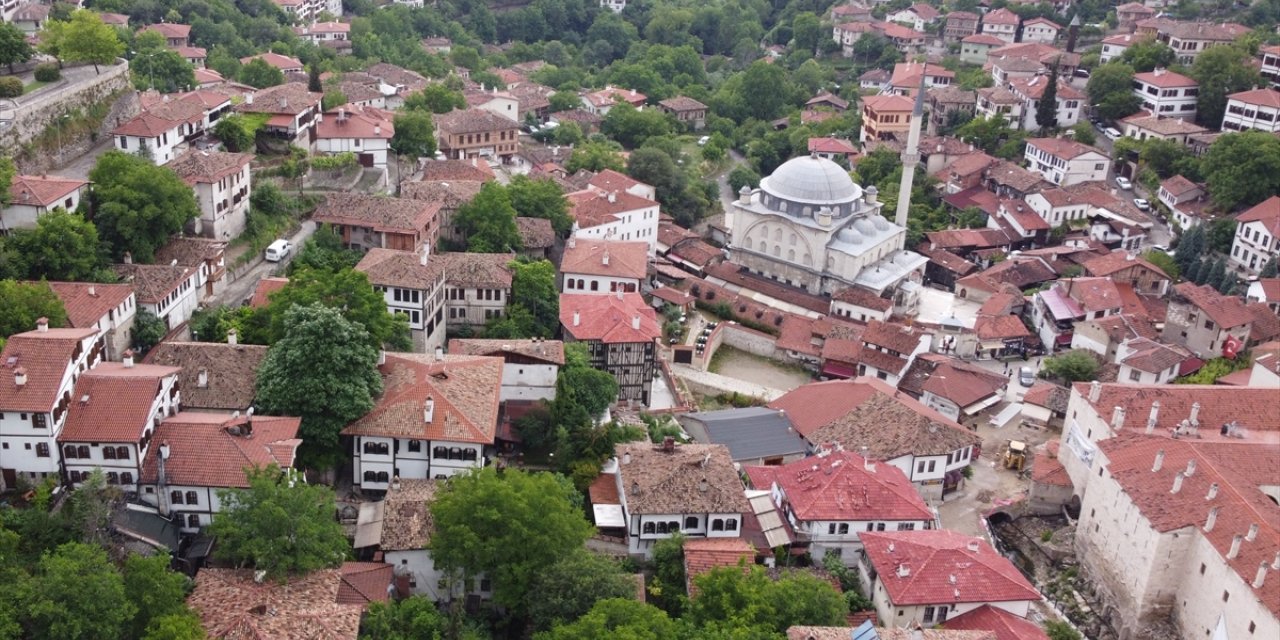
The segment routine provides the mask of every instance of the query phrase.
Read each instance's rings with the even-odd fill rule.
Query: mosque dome
[[[805,205],[832,206],[850,202],[862,197],[862,189],[852,180],[847,171],[831,160],[814,156],[801,156],[785,162],[770,175],[761,181],[761,188],[773,196],[789,202]]]

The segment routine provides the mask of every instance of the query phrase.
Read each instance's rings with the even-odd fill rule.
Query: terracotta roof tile
[[[648,97],[636,91],[611,86],[596,91],[587,93],[582,96],[598,108],[609,107],[615,104],[624,102],[636,105],[644,104]]]
[[[1174,286],[1177,296],[1202,311],[1221,327],[1228,329],[1246,324],[1253,320],[1252,315],[1239,298],[1228,296],[1224,296],[1208,285],[1199,285],[1189,282],[1184,282]],[[1276,200],[1280,204],[1280,197]]]
[[[1122,305],[1120,295],[1115,283],[1110,278],[1095,277],[1091,278],[1076,278],[1070,279],[1065,283],[1059,281],[1056,286],[1060,292],[1069,296],[1078,302],[1085,312],[1090,314],[1097,311],[1116,310],[1120,309]]]
[[[47,282],[48,285],[63,304],[67,314],[69,326],[76,328],[86,328],[93,327],[102,318],[124,303],[133,293],[133,288],[126,284],[101,284],[77,282]]]
[[[984,540],[947,530],[919,530],[895,532],[865,532],[860,536],[869,560],[894,606],[923,605],[946,603],[1038,601],[1041,596],[1012,563],[1001,555]]]
[[[691,538],[685,540],[683,545],[687,592],[690,597],[696,597],[697,588],[695,582],[697,577],[714,569],[722,567],[733,567],[741,565],[746,569],[754,565],[756,550],[749,542],[740,538]]]
[[[365,605],[372,602],[387,602],[390,597],[388,590],[392,584],[394,567],[390,564],[379,562],[345,562],[339,567],[340,581],[336,602],[342,604]]]
[[[621,505],[621,499],[617,484],[617,473],[600,473],[588,488],[588,497],[592,505]]]
[[[252,406],[255,397],[256,373],[267,351],[267,346],[256,345],[197,342],[179,342],[168,341],[159,343],[147,356],[148,363],[182,368],[179,378],[182,395],[182,406],[189,409],[232,411],[244,410]]]
[[[517,258],[513,253],[490,253],[448,252],[431,255],[429,259],[433,267],[442,270],[447,285],[464,288],[487,288],[510,289],[512,281],[512,275],[510,264]]]
[[[911,629],[888,627],[890,628],[876,628],[876,633],[879,640],[1002,640],[992,631],[957,630],[935,628],[915,630]],[[787,640],[851,640],[856,627],[836,627],[794,626],[787,630]]]
[[[781,488],[798,521],[933,521],[932,511],[903,472],[893,465],[872,463],[868,465],[864,458],[849,451],[836,450],[775,467],[748,467],[744,469],[756,489],[771,491],[775,483]]]
[[[425,183],[436,181],[465,181],[486,182],[495,178],[494,173],[487,163],[476,160],[445,159],[429,161],[423,164],[423,173],[421,181]]]
[[[342,435],[397,437],[413,439],[492,444],[497,425],[503,361],[496,357],[446,355],[440,360],[428,354],[396,353],[386,355],[386,362],[379,367],[385,387],[372,410],[343,429]],[[430,398],[434,405],[431,422],[425,421],[425,404]]]
[[[394,551],[415,550],[428,548],[434,529],[434,522],[430,507],[438,488],[437,481],[424,479],[401,479],[399,488],[392,486],[388,491],[382,504],[382,534],[379,548],[383,551]]]
[[[935,368],[933,374],[924,381],[923,390],[939,397],[947,399],[957,404],[962,409],[993,396],[1000,395],[1008,384],[1006,377],[949,357]]]
[[[564,365],[564,343],[558,340],[526,339],[466,339],[454,338],[449,341],[448,350],[450,354],[463,355],[505,357],[506,353],[560,365]]]
[[[661,337],[661,327],[653,310],[638,293],[622,293],[618,295],[588,294],[562,294],[559,301],[560,321],[566,335],[580,341],[600,341],[607,344],[651,342]],[[635,328],[635,321],[638,317],[640,328]]]
[[[352,193],[331,193],[314,213],[313,218],[316,222],[371,227],[376,231],[386,231],[404,233],[417,233],[426,228],[433,217],[437,215],[440,208],[439,204],[412,199],[365,195]]]
[[[470,108],[433,116],[437,129],[444,134],[454,134],[481,133],[511,130],[518,130],[519,124],[509,119],[486,110],[477,108]]]
[[[205,151],[191,150],[170,162],[167,166],[189,185],[200,183],[213,183],[238,172],[248,165],[253,158],[253,154],[243,153],[232,153],[217,151]]]
[[[994,632],[996,640],[1050,640],[1048,636],[1040,625],[995,606],[983,605],[977,608],[947,619],[945,625],[947,629],[961,631],[981,631]]]
[[[677,96],[659,102],[658,105],[675,112],[682,112],[702,110],[707,110],[708,106],[692,98],[684,96]]]
[[[320,570],[282,584],[272,581],[256,582],[251,569],[204,568],[196,577],[194,589],[187,602],[196,612],[209,636],[226,640],[353,640],[357,638],[363,606],[338,603],[338,594],[341,588],[341,576],[338,569]]]
[[[167,265],[116,264],[111,267],[122,280],[131,284],[135,291],[139,302],[146,304],[156,304],[177,288],[194,273],[193,268],[179,265]]]
[[[659,206],[657,202],[640,197],[623,190],[607,195],[592,191],[582,191],[568,194],[570,214],[581,228],[588,228],[616,222],[621,214]]]
[[[893,305],[892,300],[880,297],[867,290],[856,287],[846,287],[835,292],[832,296],[833,301],[843,302],[870,309],[881,311],[889,311]]]
[[[644,279],[648,265],[648,246],[646,242],[630,242],[571,238],[564,250],[559,271],[564,274],[580,274],[621,278]]]
[[[983,19],[984,24],[998,24],[1005,25],[1007,24],[1018,25],[1020,21],[1018,15],[1007,9],[1002,8],[986,13]]]
[[[1266,342],[1280,337],[1280,318],[1264,303],[1252,303],[1245,306],[1254,318],[1250,328],[1249,337],[1250,343]]]
[[[152,426],[152,405],[162,391],[164,378],[175,377],[181,370],[175,367],[139,364],[129,367],[120,363],[103,362],[80,376],[75,385],[65,424],[58,438],[59,442],[85,442],[89,441],[137,443]]]
[[[255,308],[261,308],[267,306],[270,301],[270,295],[284,288],[288,283],[290,279],[283,277],[269,277],[261,278],[256,285],[249,304]]]
[[[522,217],[516,217],[516,223],[521,239],[523,249],[547,249],[554,246],[556,238],[555,232],[550,220],[543,218]]]
[[[979,338],[985,340],[993,340],[1007,338],[1028,338],[1034,335],[1026,327],[1017,315],[998,315],[996,316],[981,316],[975,322],[975,331]]]
[[[98,333],[98,329],[87,327],[83,328],[50,328],[45,331],[31,331],[10,336],[0,352],[0,406],[6,411],[29,412],[50,412],[58,400],[58,392],[66,370],[78,350],[81,341]],[[20,387],[16,384],[15,375],[19,370],[25,373],[26,383]]]
[[[1269,231],[1273,236],[1280,236],[1280,195],[1275,195],[1236,216],[1237,223],[1241,224],[1253,222],[1261,222],[1263,227]]]
[[[1207,129],[1187,120],[1170,117],[1154,116],[1147,112],[1143,111],[1122,120],[1122,122],[1162,135],[1187,135],[1206,132]]]
[[[1144,431],[1154,402],[1159,401],[1156,430],[1168,434],[1184,420],[1189,419],[1193,404],[1199,403],[1198,421],[1201,427],[1199,436],[1204,440],[1219,440],[1219,426],[1235,421],[1245,429],[1255,432],[1280,432],[1280,403],[1274,402],[1274,390],[1262,388],[1229,388],[1212,385],[1159,385],[1102,383],[1098,402],[1088,402],[1090,384],[1077,382],[1073,389],[1102,416],[1110,419],[1116,406],[1126,409],[1122,431]]]
[[[88,185],[87,181],[56,176],[41,176],[15,175],[12,179],[9,192],[11,199],[10,204],[21,205],[34,205],[48,207],[60,205],[64,199]]]
[[[171,23],[156,23],[141,28],[138,32],[143,32],[154,31],[168,38],[186,38],[190,36],[191,26],[183,24]]]
[[[449,180],[447,181],[411,182],[403,184],[401,194],[403,198],[431,202],[439,205],[442,210],[456,210],[462,205],[471,201],[479,192],[484,182],[469,180]],[[516,218],[518,226],[520,218]]]
[[[325,113],[325,117],[316,125],[316,138],[333,139],[370,139],[391,140],[395,132],[392,113],[371,107],[347,104],[340,111],[335,109]],[[343,91],[351,102],[358,100],[353,93]]]
[[[1160,373],[1177,365],[1190,358],[1191,354],[1185,351],[1144,338],[1137,338],[1124,344],[1131,352],[1119,362],[1144,372],[1155,373]]]
[[[159,481],[159,456],[162,443],[169,444],[169,456],[165,461],[165,483],[173,485],[224,488],[248,488],[246,469],[274,464],[284,468],[292,468],[297,447],[302,441],[296,438],[301,418],[260,416],[240,417],[219,413],[180,412],[162,421],[153,434],[152,444],[143,462],[140,483],[155,484]],[[228,429],[244,429],[247,424],[252,428],[251,437],[231,434]]]
[[[238,105],[237,109],[244,112],[295,115],[299,114],[311,108],[319,108],[323,94],[308,91],[306,83],[291,82],[280,85],[259,90],[254,93],[252,102],[247,101]]]
[[[369,250],[356,266],[356,270],[366,274],[372,285],[389,286],[428,291],[432,291],[441,284],[444,274],[441,261],[429,258],[424,264],[419,254],[413,252],[374,248]]]
[[[905,356],[909,355],[919,348],[921,337],[927,334],[915,328],[890,322],[872,321],[862,335],[863,342],[875,346],[887,348]]]
[[[616,445],[615,452],[620,462],[621,485],[629,515],[699,513],[723,514],[744,513],[750,510],[741,481],[734,467],[727,447],[720,445],[680,444],[668,453],[660,447],[646,442]]]
[[[1276,108],[1280,108],[1280,91],[1273,89],[1255,89],[1232,94],[1227,97],[1231,100],[1235,100],[1247,104]]]
[[[1043,151],[1053,156],[1070,160],[1088,153],[1093,153],[1105,156],[1102,152],[1094,147],[1063,138],[1036,138],[1027,140],[1027,144]]]
[[[239,59],[242,66],[256,60],[261,59],[269,65],[283,71],[299,69],[305,67],[299,59],[284,55],[271,52],[267,52]]]

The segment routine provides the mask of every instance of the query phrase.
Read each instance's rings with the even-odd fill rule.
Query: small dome
[[[862,240],[861,235],[850,225],[842,229],[838,232],[837,237],[840,241],[850,244],[860,244]]]
[[[879,215],[876,215],[871,218],[876,229],[883,231],[884,230],[888,230],[890,226],[889,222],[884,217]]]
[[[842,167],[827,159],[810,156],[802,156],[790,160],[778,167],[772,174],[761,181],[761,188],[777,197],[791,202],[817,205],[846,203],[859,198],[862,190]]]
[[[864,218],[856,221],[853,226],[860,232],[865,235],[874,235],[875,231],[875,227],[871,221]]]

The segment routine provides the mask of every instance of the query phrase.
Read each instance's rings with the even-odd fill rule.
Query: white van
[[[292,245],[288,240],[281,239],[273,242],[269,245],[265,252],[265,260],[269,262],[279,262],[285,259],[291,253]]]

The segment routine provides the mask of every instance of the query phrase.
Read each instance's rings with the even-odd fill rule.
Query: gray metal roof
[[[837,205],[861,198],[863,189],[854,183],[848,172],[831,160],[814,156],[802,156],[786,161],[770,175],[761,180],[761,188],[789,202],[817,205]]]
[[[790,421],[783,412],[765,407],[748,407],[706,412],[682,414],[677,419],[697,442],[709,444],[721,444],[728,447],[732,460],[739,461],[780,456],[807,452],[807,442],[795,432]]]

